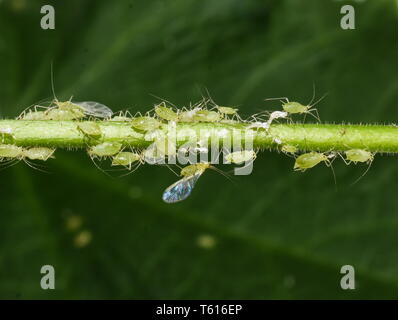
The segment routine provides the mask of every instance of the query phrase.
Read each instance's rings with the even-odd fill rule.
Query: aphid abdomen
[[[238,109],[232,108],[231,107],[217,106],[218,111],[222,114],[227,115],[233,115],[237,113]]]
[[[54,108],[45,112],[46,116],[46,120],[51,120],[64,121],[80,119],[84,117],[84,114],[81,112],[75,112],[71,110],[66,110],[55,108]]]
[[[242,151],[237,151],[226,155],[225,158],[226,159],[228,163],[240,164],[241,163],[247,162],[255,159],[256,157],[256,153],[252,150],[244,150]]]
[[[112,166],[132,166],[130,165],[137,161],[140,161],[141,157],[140,154],[135,153],[131,152],[120,152],[113,157],[112,162]]]
[[[297,102],[287,102],[282,105],[284,111],[289,113],[292,114],[298,114],[305,113],[308,111],[308,107],[301,104]]]
[[[1,144],[0,147],[0,158],[18,158],[22,157],[23,153],[23,148],[15,145]]]
[[[116,154],[121,151],[122,146],[120,143],[114,142],[105,142],[100,144],[99,144],[92,147],[88,151],[90,155],[95,156],[101,157],[112,156]]]
[[[214,111],[205,110],[201,110],[197,112],[193,118],[195,121],[204,122],[217,122],[221,120],[221,118],[220,114]]]
[[[298,148],[292,145],[286,145],[288,144],[281,146],[281,151],[285,153],[294,154],[298,151]]]
[[[24,120],[47,120],[49,119],[45,111],[29,111],[27,112],[21,116],[21,119]]]
[[[132,127],[139,130],[145,131],[149,131],[154,130],[160,127],[161,123],[161,122],[154,118],[145,116],[143,117],[138,117],[133,119],[131,123]]]
[[[34,148],[24,149],[23,152],[23,156],[31,160],[40,160],[45,161],[49,159],[49,158],[53,158],[53,155],[55,151],[55,149],[53,149],[45,147],[32,147]]]
[[[358,162],[367,162],[373,160],[373,155],[372,153],[365,150],[359,149],[350,149],[352,150],[348,150],[344,153],[346,154],[346,159],[355,163]]]
[[[91,138],[99,139],[102,135],[102,132],[100,127],[97,123],[93,122],[82,122],[78,124],[77,128],[85,135]]]
[[[165,104],[161,104],[155,107],[155,113],[162,119],[169,121],[177,121],[178,119],[178,114],[172,110],[172,109],[165,106]]]
[[[327,158],[324,154],[315,152],[311,152],[309,153],[303,154],[298,157],[295,162],[294,166],[294,170],[303,171],[304,171],[315,166],[321,162],[327,160]]]
[[[199,173],[200,174],[201,174],[207,169],[210,167],[210,163],[195,163],[197,164],[192,164],[185,167],[181,170],[180,175],[186,177],[191,176]]]

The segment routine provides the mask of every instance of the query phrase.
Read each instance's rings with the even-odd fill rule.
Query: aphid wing
[[[108,118],[112,116],[113,115],[113,111],[108,107],[104,105],[97,102],[91,101],[87,101],[83,102],[72,102],[75,104],[81,107],[85,110],[85,113],[94,116],[104,118]]]
[[[164,192],[162,198],[166,203],[174,203],[185,200],[191,193],[197,181],[201,175],[201,172],[200,174],[196,174],[179,180],[175,183],[168,187]]]

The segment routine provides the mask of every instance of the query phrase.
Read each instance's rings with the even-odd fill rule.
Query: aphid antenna
[[[15,165],[21,161],[21,159],[14,159],[16,158],[4,161],[1,158],[0,167],[0,171],[2,171],[11,167]]]
[[[337,152],[337,154],[343,161],[347,166],[351,164],[353,162],[349,160],[346,160],[342,154],[343,153]]]
[[[227,172],[225,172],[218,168],[212,165],[210,165],[209,169],[211,169],[215,171],[220,174],[226,178],[232,183],[235,185],[237,184],[237,181],[233,179],[232,175]],[[231,171],[232,173],[232,170]]]
[[[47,98],[38,101],[25,108],[20,114],[17,118],[18,119],[22,119],[25,114],[26,116],[27,111],[31,108],[33,107],[35,112],[36,112],[38,108],[41,108],[46,110],[50,108],[49,107],[41,106],[40,104],[44,102],[47,102],[51,104],[51,103]]]
[[[165,104],[165,102],[166,102],[175,108],[178,109],[177,106],[168,100],[165,99],[153,94],[148,94],[151,96],[161,101],[161,103]]]
[[[96,167],[98,169],[103,173],[109,177],[113,178],[112,177],[112,176],[103,169],[96,163],[95,159],[96,157],[90,154],[89,155],[89,156],[91,160]]]
[[[53,61],[51,61],[50,65],[50,69],[51,85],[52,92],[54,99],[54,101],[58,101],[58,100],[55,93],[54,77],[53,66]]]
[[[372,164],[373,160],[371,160],[368,165],[367,168],[360,177],[359,177],[352,183],[349,185],[352,186],[354,185],[361,180],[368,172]]]
[[[282,103],[287,102],[289,102],[289,99],[286,97],[277,97],[275,98],[268,98],[263,100],[266,101],[273,101],[278,100]]]
[[[334,159],[330,160],[328,159],[324,161],[326,166],[331,168],[332,173],[335,186],[337,186],[337,182],[335,172],[333,167],[333,163]]]
[[[46,166],[42,166],[38,164],[33,164],[33,162],[28,160],[29,159],[24,158],[20,159],[31,168],[35,170],[37,170],[43,173],[45,173],[49,174],[50,172],[43,169],[38,168],[40,167],[44,167]]]
[[[124,166],[125,169],[130,170],[126,173],[118,176],[118,178],[121,178],[129,175],[135,172],[142,164],[142,163],[140,160],[139,162],[133,165],[130,164],[129,166]],[[123,169],[118,169],[121,170],[125,170]]]

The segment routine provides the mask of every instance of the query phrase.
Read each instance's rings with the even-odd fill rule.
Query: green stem
[[[198,141],[198,135],[208,137],[213,141],[217,140],[225,144],[228,140],[241,145],[248,142],[248,139],[253,139],[253,147],[258,148],[268,148],[275,149],[279,147],[274,138],[278,139],[284,144],[294,145],[303,151],[341,151],[356,148],[365,149],[372,152],[381,152],[398,153],[398,127],[394,126],[378,125],[313,124],[273,124],[268,132],[262,129],[248,129],[248,124],[240,123],[236,124],[214,123],[178,123],[175,129],[178,146],[188,141]],[[119,142],[124,145],[141,148],[149,145],[153,140],[140,131],[134,130],[129,122],[100,121],[96,123],[100,126],[103,136],[98,140],[89,139],[77,128],[81,121],[39,121],[17,120],[0,120],[0,132],[11,132],[13,143],[20,146],[45,146],[57,148],[66,148],[70,147],[85,148],[89,144],[96,144],[100,142]],[[170,134],[173,130],[172,126],[165,125],[160,129],[162,133]],[[9,143],[7,136],[3,134],[5,143]]]

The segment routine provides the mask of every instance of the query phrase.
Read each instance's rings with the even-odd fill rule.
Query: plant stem
[[[265,148],[278,149],[278,144],[274,142],[276,137],[284,144],[294,145],[303,151],[342,151],[355,148],[365,149],[372,152],[381,152],[398,153],[398,127],[383,125],[356,125],[334,124],[273,124],[268,132],[262,129],[248,129],[245,123],[230,124],[222,123],[178,123],[175,128],[169,125],[163,125],[159,132],[170,135],[174,129],[177,137],[177,146],[185,142],[198,140],[198,136],[208,138],[212,141],[216,140],[225,143],[229,140],[241,145],[245,144],[249,139],[253,139],[253,147],[258,148]],[[101,142],[119,142],[126,146],[141,148],[148,146],[153,141],[145,133],[132,129],[130,122],[101,121],[96,123],[100,126],[103,136],[98,140],[89,139],[77,128],[81,121],[41,121],[19,120],[0,120],[0,137],[2,132],[11,132],[13,142],[7,141],[7,136],[3,134],[3,143],[11,143],[21,146],[44,146],[56,148],[85,148],[89,144],[97,144]]]

